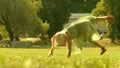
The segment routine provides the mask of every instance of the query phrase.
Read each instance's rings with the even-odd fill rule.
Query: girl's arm
[[[97,17],[96,18],[97,21],[108,20],[113,20],[114,18],[114,16],[110,15],[109,16]]]

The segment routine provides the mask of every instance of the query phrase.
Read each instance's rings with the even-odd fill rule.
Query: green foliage
[[[14,38],[14,36],[16,36],[23,35],[27,33],[28,34],[33,34],[33,33],[35,34],[34,30],[38,25],[40,29],[41,27],[41,25],[42,21],[38,18],[37,13],[38,10],[42,5],[40,1],[32,0],[0,0],[0,24],[4,25],[6,30],[7,31],[9,36],[11,40],[11,42]]]
[[[120,23],[120,18],[119,20],[120,16],[120,12],[119,14],[120,10],[120,6],[119,2],[120,2],[119,0],[101,0],[97,5],[95,9],[93,10],[93,14],[98,16],[99,15],[113,15],[115,17],[114,21],[109,21],[108,25],[109,23],[109,36],[111,39],[113,43],[115,39],[117,39],[115,38],[120,39],[120,25],[119,27]],[[117,37],[115,36],[118,35]]]
[[[95,7],[92,11],[92,14],[96,16],[103,16],[107,14],[108,12],[105,7],[104,5],[104,3],[105,5],[104,0],[101,0],[101,1],[97,3],[96,8]]]
[[[49,28],[49,24],[47,22],[46,20],[46,22],[42,24],[42,28],[43,27],[41,31],[41,38],[40,36],[41,40],[45,40],[46,37],[44,36],[47,35],[48,30]],[[48,37],[47,36],[47,38],[48,38]]]
[[[38,12],[39,17],[43,19],[42,20],[45,22],[46,20],[48,22],[50,27],[48,31],[48,33],[50,36],[50,37],[58,31],[59,31],[63,28],[63,24],[67,23],[70,16],[69,7],[69,0],[42,0],[43,6],[40,12],[39,14]]]
[[[42,24],[43,27],[41,31],[43,32],[47,32],[49,28],[49,24],[46,22]]]
[[[71,4],[70,9],[71,12],[76,13],[76,12],[79,13],[90,13],[92,9],[92,7],[93,9],[98,1],[99,3],[99,0],[71,0]]]
[[[5,26],[0,26],[0,33],[3,39],[8,37],[8,34],[5,29]]]

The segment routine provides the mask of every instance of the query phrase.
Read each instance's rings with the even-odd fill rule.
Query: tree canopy
[[[36,27],[37,29],[39,26],[39,30],[40,28],[42,23],[41,19],[37,16],[38,8],[40,8],[42,5],[41,1],[31,0],[0,0],[0,25],[5,26],[6,31],[7,31],[11,41],[14,39],[14,36],[18,36],[24,34],[25,36],[26,32],[28,34],[35,34],[35,31],[37,31]]]
[[[71,5],[69,3],[71,2],[68,0],[42,0],[43,6],[41,10],[40,9],[40,13],[38,13],[39,17],[41,17],[44,22],[47,21],[49,23],[50,27],[48,31],[48,33],[50,37],[58,31],[59,31],[63,29],[63,24],[67,23],[69,19],[70,15],[69,6]]]
[[[120,12],[119,14],[120,10],[120,6],[119,2],[120,2],[119,0],[101,0],[97,5],[95,9],[93,10],[93,14],[98,15],[113,15],[115,18],[115,20],[111,22],[110,21],[108,22],[109,26],[109,36],[111,39],[113,43],[115,39],[115,38],[120,39],[120,25],[119,27],[120,23],[120,18],[119,20],[120,16]],[[116,36],[117,34],[117,38]]]
[[[70,11],[74,13],[89,13],[93,10],[92,9],[97,5],[95,4],[101,0],[70,0],[71,2]]]

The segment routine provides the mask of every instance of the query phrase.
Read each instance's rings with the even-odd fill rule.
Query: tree
[[[8,34],[5,29],[5,26],[0,25],[0,32],[2,39],[3,41],[3,39],[8,37]]]
[[[109,36],[111,39],[113,43],[115,40],[115,38],[120,39],[120,25],[119,27],[120,23],[120,18],[119,20],[120,16],[120,12],[119,14],[120,10],[120,6],[119,2],[120,2],[119,0],[101,0],[97,5],[95,9],[93,10],[93,14],[98,15],[113,15],[115,18],[115,20],[111,22],[108,22],[109,26]],[[117,34],[117,38],[116,36]]]
[[[90,13],[92,9],[93,8],[97,5],[95,4],[101,0],[70,0],[71,2],[70,11],[74,13],[77,13],[75,12],[80,13]]]
[[[120,6],[119,2],[120,2],[119,0],[108,0],[110,1],[105,0],[106,5],[105,5],[107,10],[109,10],[109,13],[115,16],[115,18],[114,22],[109,23],[110,29],[109,27],[110,31],[110,37],[113,43],[115,40],[116,39],[120,39],[120,25],[119,27],[120,23],[120,12],[119,14],[120,10]]]
[[[11,42],[12,41],[13,41],[15,36],[24,35],[27,33],[28,34],[34,34],[38,32],[35,32],[35,29],[39,27],[40,30],[40,27],[42,31],[42,25],[41,27],[42,22],[40,18],[37,16],[37,12],[38,8],[42,7],[41,6],[41,2],[40,1],[32,0],[0,0],[0,23],[3,27],[4,25],[6,30],[7,31]]]
[[[48,33],[50,37],[54,34],[62,29],[63,29],[63,24],[67,23],[70,16],[69,7],[69,5],[70,1],[68,0],[42,0],[43,6],[41,10],[40,9],[40,13],[38,13],[39,17],[43,19],[42,20],[45,22],[46,20],[48,22],[50,27],[48,31]]]
[[[102,0],[96,4],[96,8],[93,8],[92,10],[92,14],[96,16],[102,16],[107,15],[108,12],[105,6],[103,5],[105,4],[103,0]]]

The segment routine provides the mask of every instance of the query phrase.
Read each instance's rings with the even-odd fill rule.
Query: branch
[[[4,22],[0,21],[0,25],[5,25]]]

